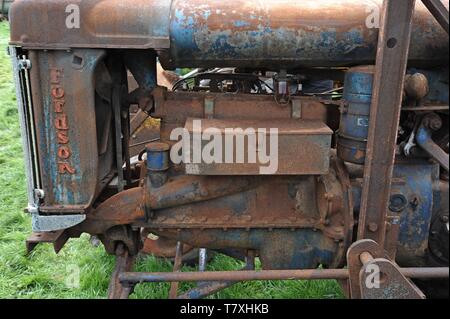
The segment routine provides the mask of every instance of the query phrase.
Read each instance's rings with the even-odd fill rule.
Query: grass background
[[[7,22],[0,22],[0,298],[104,298],[107,292],[109,277],[114,267],[114,258],[106,254],[102,246],[94,247],[90,244],[88,235],[84,235],[79,239],[71,239],[59,255],[55,254],[51,245],[40,245],[27,257],[25,247],[25,241],[31,230],[30,218],[22,211],[26,205],[25,178],[17,108],[9,58],[6,53],[6,49],[9,37],[9,27]],[[250,282],[238,284],[211,297],[213,298],[341,298],[342,294],[336,281],[287,281],[285,282]],[[169,284],[153,284],[139,285],[131,298],[167,298]],[[149,256],[139,258],[136,268],[137,271],[171,271],[171,263]],[[208,265],[208,270],[237,270],[242,266],[239,262],[218,254]],[[66,280],[72,276],[74,268],[79,268],[80,284],[78,288],[68,288]],[[192,285],[183,283],[180,290],[185,290]]]

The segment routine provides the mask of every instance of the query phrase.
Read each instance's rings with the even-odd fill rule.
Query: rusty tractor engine
[[[421,1],[314,1],[118,0],[51,1],[17,0],[10,7],[11,41],[9,50],[12,55],[26,157],[30,212],[35,233],[28,242],[30,249],[42,241],[53,242],[58,252],[69,238],[87,233],[100,239],[109,253],[133,259],[140,251],[175,259],[206,249],[248,261],[248,277],[222,277],[222,289],[224,280],[271,279],[273,269],[282,272],[322,269],[325,278],[352,279],[352,268],[384,258],[403,276],[415,279],[406,283],[414,288],[441,285],[438,272],[448,273],[449,234],[448,211],[449,128],[448,123],[448,1],[443,1],[447,10],[447,31]],[[131,289],[134,283],[163,280],[149,275],[122,271],[114,285]],[[359,239],[368,246],[359,252],[372,252],[351,265],[351,250]],[[260,258],[265,278],[250,278],[253,258]],[[213,281],[206,272],[199,280]],[[391,17],[394,6],[399,17]]]

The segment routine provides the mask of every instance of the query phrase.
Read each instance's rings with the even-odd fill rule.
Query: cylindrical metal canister
[[[375,60],[381,12],[382,0],[305,0],[301,1],[281,0],[261,0],[257,1],[241,0],[220,1],[216,0],[173,0],[171,8],[170,29],[171,48],[168,58],[161,61],[171,67],[264,67],[274,69],[293,69],[297,67],[318,66],[345,66],[374,64]],[[409,60],[409,65],[438,64],[447,59],[448,49],[448,36],[421,2],[417,0],[416,11],[414,17]],[[448,7],[448,0],[443,2]]]
[[[189,67],[207,68],[212,67],[235,67],[263,69],[272,71],[293,70],[304,67],[351,66],[374,64],[376,55],[383,0],[225,0],[109,0],[105,1],[91,0],[77,1],[82,21],[79,28],[74,28],[67,32],[66,15],[61,14],[73,0],[43,0],[39,1],[15,1],[10,10],[11,26],[11,44],[25,48],[59,49],[74,48],[153,49],[158,51],[160,61],[165,69]],[[421,1],[416,1],[408,63],[409,67],[424,68],[447,65],[449,50],[448,35]],[[447,8],[450,0],[442,0]]]
[[[364,164],[365,159],[368,135],[370,111],[372,96],[372,92],[374,73],[374,66],[363,66],[353,68],[348,71],[345,78],[343,104],[337,147],[337,152],[339,157],[345,161],[357,164]]]
[[[154,142],[156,143],[151,143],[146,146],[147,156],[147,170],[150,181],[152,187],[158,188],[165,184],[167,180],[167,171],[169,168],[170,159],[169,158],[170,146],[165,143],[158,143]]]

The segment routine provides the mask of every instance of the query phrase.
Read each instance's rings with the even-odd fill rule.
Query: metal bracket
[[[26,246],[28,254],[32,252],[38,244],[43,243],[49,243],[53,244],[55,252],[58,254],[68,240],[69,236],[65,230],[61,230],[53,232],[36,232],[31,235],[26,241]]]
[[[349,272],[349,285],[351,298],[356,299],[425,299],[424,294],[408,279],[403,275],[400,268],[393,262],[389,260],[385,251],[373,240],[360,240],[352,245],[349,249],[347,255],[347,261]],[[384,254],[384,256],[379,255]]]
[[[363,266],[360,272],[360,285],[363,299],[425,299],[425,296],[420,289],[402,274],[398,266],[386,259],[381,258],[369,261]],[[379,286],[372,287],[367,284],[375,280],[371,277],[378,272],[379,279],[376,281],[373,283]]]
[[[31,69],[32,65],[30,60],[26,59],[19,59],[18,62],[18,66],[19,70],[27,70]]]
[[[82,214],[76,215],[62,215],[48,216],[44,216],[37,214],[32,214],[32,226],[33,232],[51,232],[70,228],[77,225],[81,223],[86,219],[86,215]]]
[[[449,11],[444,5],[441,0],[422,0],[422,1],[438,22],[447,33],[448,35],[449,31]]]
[[[293,99],[292,102],[292,115],[291,115],[293,119],[301,119],[302,117],[302,101],[298,99]]]
[[[404,78],[405,78],[415,4],[415,0],[396,1],[392,0],[384,0],[382,8],[382,20],[380,29],[373,88],[373,95],[371,109],[371,120],[369,124],[369,135],[367,145],[367,151],[364,174],[364,182],[362,194],[358,230],[358,239],[373,239],[383,247],[385,246],[386,223],[394,164],[397,136],[399,125]]]

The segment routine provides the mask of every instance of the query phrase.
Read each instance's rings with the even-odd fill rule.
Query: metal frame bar
[[[449,33],[449,11],[443,4],[441,0],[422,0],[422,1],[427,8],[446,32]]]
[[[277,280],[324,280],[349,279],[349,269],[316,269],[314,270],[276,270],[254,271],[225,271],[203,272],[162,272],[155,273],[126,272],[119,274],[119,281],[124,285],[133,285],[146,282],[150,283],[163,282],[187,282],[210,281],[254,281]],[[414,279],[440,279],[449,277],[449,268],[401,268],[400,271],[406,277]]]
[[[402,95],[407,63],[415,4],[416,0],[385,0],[383,3],[375,72],[374,79],[373,95],[370,118],[367,151],[364,175],[364,180],[358,234],[358,239],[372,239],[384,247],[385,241],[388,206],[395,156],[396,143],[401,109]]]
[[[38,208],[39,204],[35,196],[35,191],[39,186],[39,175],[37,170],[36,157],[37,153],[34,146],[35,142],[34,135],[34,121],[30,97],[30,92],[27,92],[25,74],[28,70],[24,66],[19,64],[20,58],[17,51],[17,48],[13,46],[9,46],[8,50],[10,55],[13,69],[13,74],[16,92],[22,140],[22,144],[24,155],[25,171],[27,183],[28,211],[33,214],[38,214]],[[31,67],[31,63],[28,67]]]

